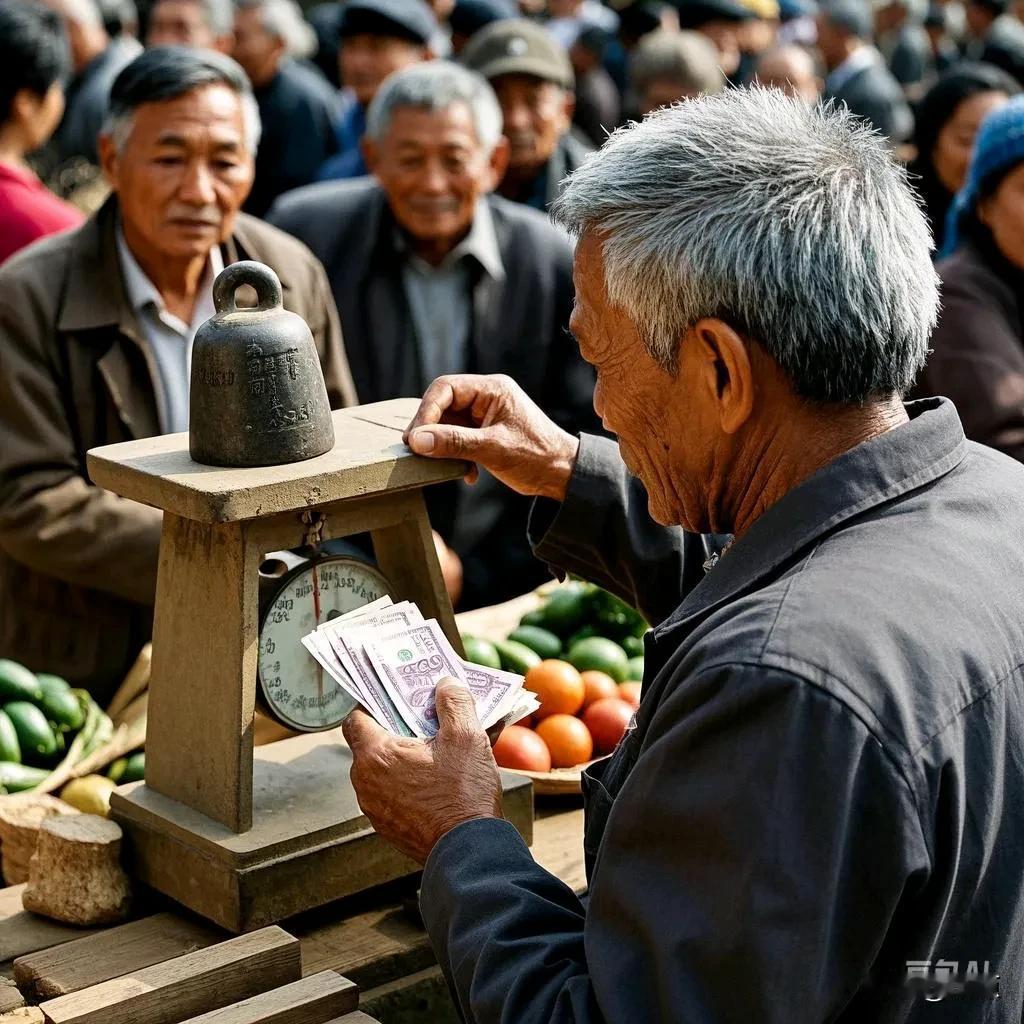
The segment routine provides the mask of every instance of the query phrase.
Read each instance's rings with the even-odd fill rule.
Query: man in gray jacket
[[[573,333],[599,376],[594,405],[619,443],[561,432],[506,381],[465,376],[442,379],[429,389],[407,437],[413,452],[469,457],[518,490],[538,496],[531,527],[540,556],[616,590],[657,624],[646,640],[645,677],[636,722],[612,755],[585,771],[587,905],[538,865],[500,810],[500,785],[469,691],[449,680],[437,688],[439,735],[429,743],[392,738],[358,710],[346,721],[358,801],[376,829],[425,865],[420,902],[425,923],[463,1019],[482,1023],[757,1024],[1020,1024],[1024,993],[1024,527],[1024,469],[1003,455],[966,441],[954,407],[942,398],[906,405],[900,400],[924,360],[938,301],[927,226],[903,174],[883,143],[845,111],[816,108],[773,91],[732,91],[663,110],[613,139],[570,180],[554,214],[579,236]],[[725,551],[707,558],[699,534],[732,533]]]

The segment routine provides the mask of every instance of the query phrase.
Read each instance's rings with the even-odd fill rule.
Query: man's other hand
[[[435,738],[428,741],[392,736],[359,708],[352,712],[344,722],[344,734],[352,752],[351,779],[360,807],[379,835],[422,865],[439,839],[458,824],[478,818],[501,817],[501,784],[487,736],[477,718],[473,698],[467,686],[448,678],[437,685],[436,702],[439,730]]]
[[[579,441],[551,421],[512,379],[503,375],[486,376],[465,374],[440,377],[427,388],[417,413],[402,438],[414,453],[430,457],[464,459],[482,467],[519,494],[563,500],[579,447]],[[473,482],[477,466],[466,478]]]

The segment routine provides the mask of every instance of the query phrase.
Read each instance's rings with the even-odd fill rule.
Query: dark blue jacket
[[[911,405],[912,421],[843,455],[772,505],[706,574],[700,538],[653,524],[642,488],[627,476],[612,442],[585,437],[564,504],[539,503],[533,515],[540,555],[636,601],[657,628],[648,636],[643,697],[634,727],[613,755],[586,772],[585,849],[590,887],[588,905],[535,863],[511,824],[492,819],[463,823],[440,840],[425,866],[420,906],[435,950],[465,1020],[517,1024],[609,1021],[618,1024],[1019,1024],[1024,1000],[1024,478],[1024,468],[993,450],[966,441],[953,405],[938,399]],[[961,976],[939,1001],[928,1003],[916,980],[926,974],[937,988],[948,971]]]

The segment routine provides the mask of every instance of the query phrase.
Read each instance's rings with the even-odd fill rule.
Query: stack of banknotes
[[[330,676],[385,729],[397,736],[431,738],[439,728],[435,706],[435,687],[443,677],[452,677],[464,683],[473,695],[479,720],[484,728],[515,722],[539,708],[537,697],[524,689],[522,676],[468,663],[458,656],[435,619],[424,619],[416,605],[407,601],[396,604],[387,596],[320,625],[301,640],[304,646]]]

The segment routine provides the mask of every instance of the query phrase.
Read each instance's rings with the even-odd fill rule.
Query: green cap
[[[516,19],[495,22],[476,33],[461,53],[461,62],[469,69],[477,72],[489,80],[508,74],[527,75],[551,82],[570,90],[574,87],[574,73],[567,54],[557,41],[541,25],[525,20]]]

